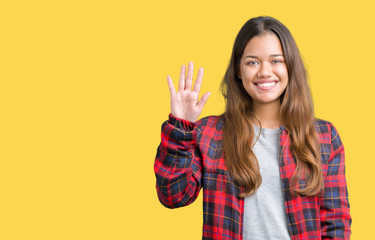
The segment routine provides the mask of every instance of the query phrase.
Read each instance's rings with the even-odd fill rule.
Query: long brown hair
[[[262,180],[260,173],[258,161],[253,151],[251,142],[254,137],[252,122],[256,118],[252,110],[252,99],[243,86],[242,81],[238,76],[241,59],[245,48],[250,39],[267,31],[276,34],[281,43],[287,67],[289,79],[286,89],[280,98],[281,106],[280,112],[282,125],[286,129],[291,140],[290,150],[296,162],[296,169],[290,181],[291,192],[302,195],[311,196],[317,195],[323,188],[323,178],[321,166],[320,147],[317,133],[314,124],[314,111],[305,67],[294,39],[289,30],[277,20],[271,17],[256,17],[246,22],[239,32],[235,40],[229,65],[221,84],[221,90],[226,102],[225,119],[223,139],[225,158],[227,168],[237,184],[243,187],[244,191],[238,196],[242,197],[254,194],[261,184]],[[298,184],[304,174],[306,187],[299,189]]]

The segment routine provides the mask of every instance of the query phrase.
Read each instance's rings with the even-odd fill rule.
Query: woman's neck
[[[263,128],[267,128],[272,129],[279,128],[280,124],[280,104],[279,100],[274,102],[265,104],[259,103],[254,103],[253,106],[253,111],[255,115],[259,120],[260,121]],[[258,124],[255,120],[254,124]]]

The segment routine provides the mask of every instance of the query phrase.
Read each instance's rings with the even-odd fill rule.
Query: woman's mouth
[[[269,90],[273,88],[277,83],[277,81],[269,81],[265,82],[258,82],[254,84],[260,89],[263,90]]]

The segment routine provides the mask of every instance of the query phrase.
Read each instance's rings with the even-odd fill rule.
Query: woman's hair
[[[226,102],[225,119],[223,140],[226,165],[232,177],[244,189],[239,196],[242,197],[254,194],[262,182],[258,161],[252,149],[253,145],[251,143],[254,138],[252,123],[256,118],[252,109],[252,99],[245,89],[241,80],[238,75],[242,56],[247,43],[254,37],[267,32],[276,34],[281,43],[289,77],[287,86],[284,92],[280,97],[281,107],[280,112],[282,125],[288,132],[291,141],[290,150],[296,162],[296,169],[290,181],[291,193],[309,196],[316,195],[323,190],[323,178],[321,166],[320,147],[317,133],[314,126],[314,111],[305,68],[297,46],[289,30],[277,20],[271,17],[257,17],[247,21],[241,29],[236,37],[229,65],[221,84],[221,90]],[[299,189],[299,181],[305,177],[305,186]]]

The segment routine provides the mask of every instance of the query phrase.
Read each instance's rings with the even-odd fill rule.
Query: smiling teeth
[[[272,83],[268,83],[256,84],[260,87],[270,87],[275,85],[275,82],[270,82]]]

